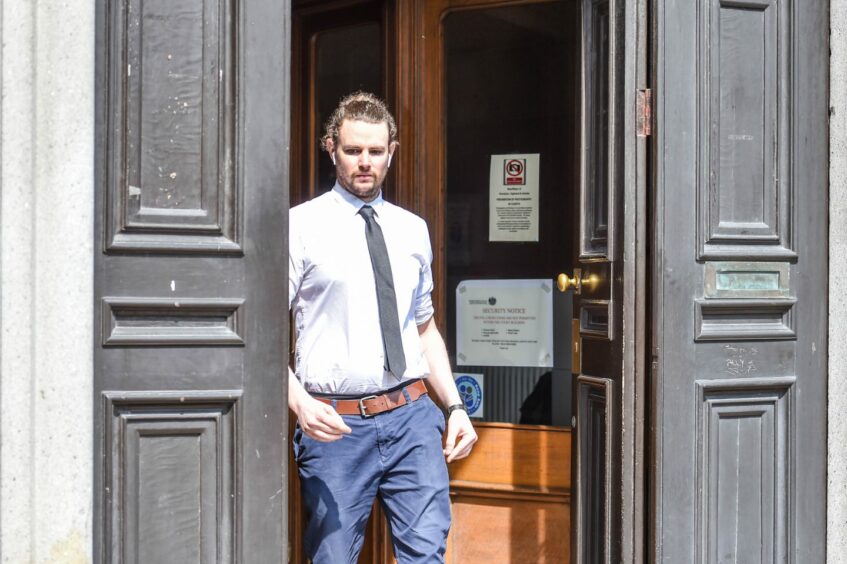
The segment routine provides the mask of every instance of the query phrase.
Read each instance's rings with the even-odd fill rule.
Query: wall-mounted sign
[[[512,154],[510,155],[492,155],[490,166],[489,219],[489,242],[537,242],[539,238],[539,172],[540,154]]]
[[[525,280],[468,280],[460,282],[456,291],[456,349],[457,364],[461,366],[498,366],[551,367],[553,363],[553,348],[552,281],[545,279]]]
[[[469,416],[479,418],[484,417],[484,407],[483,403],[484,385],[484,375],[471,373],[454,373],[454,377],[456,385],[462,400],[467,408]]]

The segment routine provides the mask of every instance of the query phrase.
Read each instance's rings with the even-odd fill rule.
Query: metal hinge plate
[[[637,90],[636,105],[637,103],[636,114],[637,118],[636,129],[637,137],[649,137],[652,133],[652,94],[651,89],[641,89]]]

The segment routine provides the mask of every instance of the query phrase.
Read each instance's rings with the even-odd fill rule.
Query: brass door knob
[[[575,268],[573,277],[569,277],[563,273],[559,274],[557,278],[557,287],[561,292],[565,292],[571,288],[574,288],[574,294],[580,294],[582,287],[582,273],[580,268]]]
[[[593,273],[583,278],[582,268],[575,268],[573,277],[569,277],[563,273],[558,275],[557,280],[557,287],[562,293],[573,287],[574,294],[579,295],[585,287],[589,293],[594,291],[598,286],[600,282],[600,277]]]

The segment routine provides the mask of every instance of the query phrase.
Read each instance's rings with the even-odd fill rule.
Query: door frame
[[[617,418],[609,444],[615,447],[608,457],[611,467],[606,479],[619,487],[608,490],[607,518],[609,522],[607,560],[639,562],[645,559],[647,539],[645,493],[650,450],[646,433],[648,377],[652,355],[648,354],[654,332],[651,311],[655,282],[646,278],[653,269],[652,246],[647,244],[655,216],[653,209],[652,137],[636,137],[639,122],[636,110],[636,94],[650,86],[651,11],[656,3],[610,0],[622,32],[621,48],[615,52],[611,72],[620,72],[622,97],[618,106],[620,129],[628,142],[623,143],[617,175],[616,220],[621,227],[610,244],[610,252],[622,267],[624,283],[617,286],[612,314],[622,329],[620,377],[611,387],[610,406]],[[443,68],[441,34],[428,34],[433,17],[440,22],[444,14],[433,14],[427,0],[400,2],[383,0],[386,53],[395,60],[384,68],[386,98],[396,110],[401,153],[387,180],[396,203],[428,219],[434,255],[433,274],[437,287],[445,288],[446,275],[444,219],[445,159],[442,142],[444,130],[442,115],[444,110],[443,77],[420,81],[418,69]],[[506,6],[537,3],[545,0],[458,0],[459,9],[489,6]],[[311,12],[322,6],[350,6],[356,3],[343,0],[294,0],[295,38],[297,33],[296,15],[299,6]],[[433,296],[436,318],[443,329],[446,322],[446,296],[442,291]],[[296,111],[298,95],[292,91],[292,111]],[[572,545],[576,546],[579,531],[572,531]]]
[[[619,212],[622,216],[623,233],[620,249],[626,283],[622,289],[621,309],[623,342],[622,383],[620,391],[620,467],[621,483],[620,561],[643,562],[646,555],[645,550],[647,513],[645,503],[646,469],[649,456],[646,443],[647,401],[651,340],[653,321],[648,316],[648,303],[654,300],[654,289],[648,285],[648,268],[654,256],[654,249],[648,245],[648,234],[656,218],[651,195],[655,185],[651,173],[654,154],[652,136],[647,136],[652,124],[651,103],[649,99],[639,114],[638,92],[649,90],[651,77],[649,44],[652,36],[649,13],[654,4],[646,0],[629,1],[621,0],[623,4],[624,41],[623,46],[623,130],[625,138],[622,170],[624,191]],[[623,213],[632,209],[635,213]]]

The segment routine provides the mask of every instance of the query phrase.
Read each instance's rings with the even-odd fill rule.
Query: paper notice
[[[459,283],[456,293],[456,364],[466,366],[496,366],[549,367],[553,366],[553,348],[552,281],[544,279],[525,280],[466,280]]]
[[[513,154],[509,155],[492,155],[490,167],[489,222],[489,242],[537,242],[539,238],[539,174],[540,154]]]

